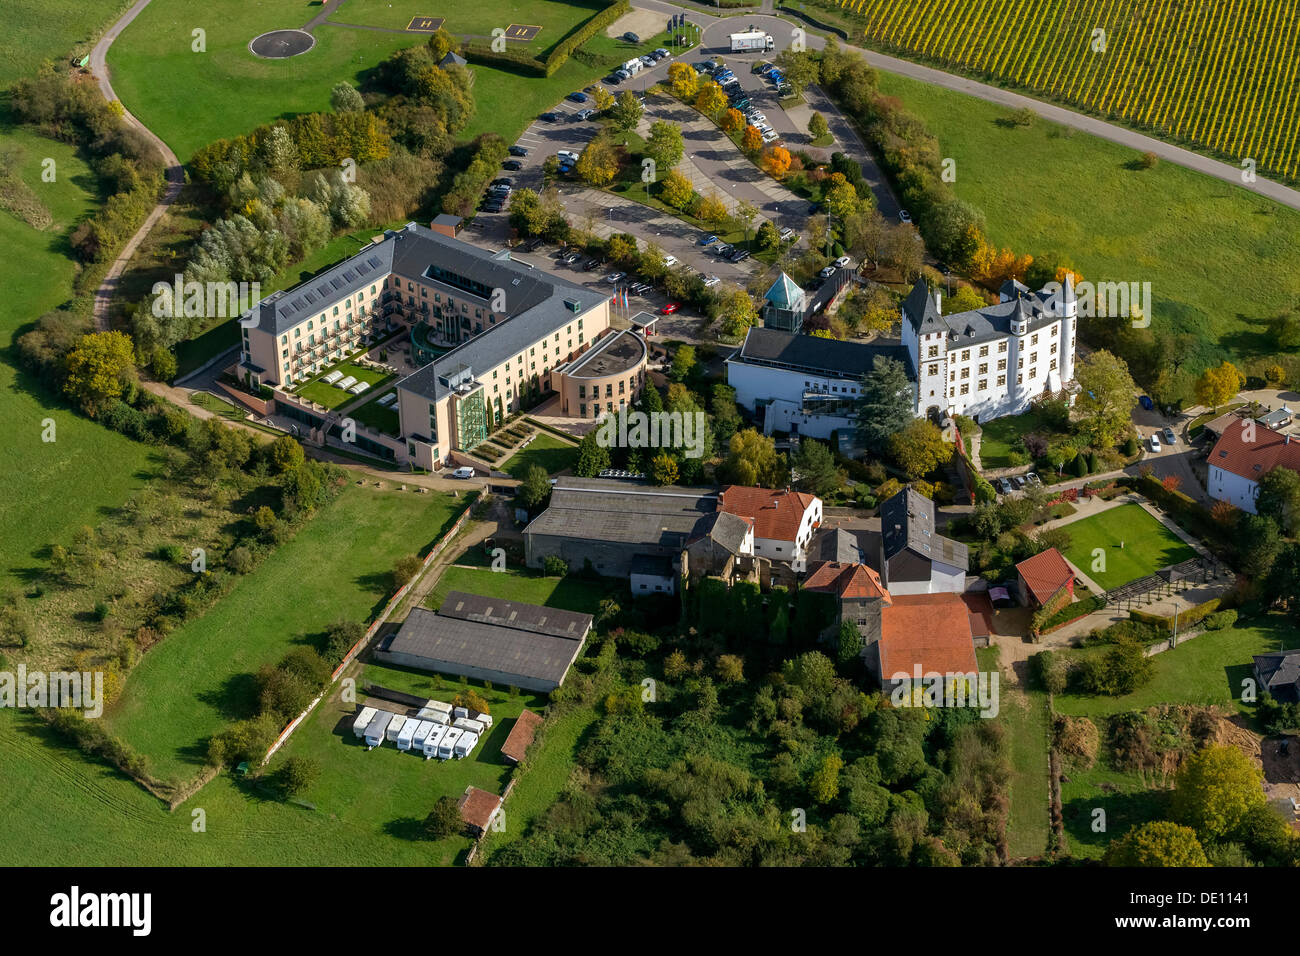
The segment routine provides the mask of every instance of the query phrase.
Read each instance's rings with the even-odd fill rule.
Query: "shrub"
[[[1229,628],[1235,625],[1238,617],[1238,612],[1234,609],[1228,609],[1207,615],[1204,620],[1204,627],[1208,630],[1219,630]]]
[[[423,823],[423,831],[427,839],[436,840],[453,836],[463,831],[464,827],[457,800],[448,794],[439,798]]]
[[[1060,715],[1055,718],[1054,741],[1056,746],[1064,755],[1075,758],[1076,762],[1084,768],[1089,768],[1095,763],[1100,743],[1100,736],[1097,726],[1087,717],[1073,717]]]
[[[307,789],[320,777],[321,769],[319,762],[312,758],[295,756],[289,758],[277,773],[275,782],[277,787],[285,798],[296,796]]]
[[[418,555],[410,554],[402,557],[395,563],[392,575],[394,589],[399,589],[411,581],[421,569],[423,563]]]
[[[568,574],[569,570],[569,566],[565,560],[557,555],[549,555],[545,557],[543,564],[543,572],[545,576],[552,577],[562,577]]]

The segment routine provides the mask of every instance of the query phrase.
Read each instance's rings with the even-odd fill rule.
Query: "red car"
[[[679,308],[678,304],[670,302],[664,305],[661,310],[661,314],[666,314],[664,315],[675,313]]]

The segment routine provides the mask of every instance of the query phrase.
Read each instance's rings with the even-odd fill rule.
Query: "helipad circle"
[[[297,29],[284,29],[267,32],[256,37],[248,43],[250,51],[258,57],[276,59],[288,58],[305,53],[312,49],[316,42],[314,36],[306,31]]]

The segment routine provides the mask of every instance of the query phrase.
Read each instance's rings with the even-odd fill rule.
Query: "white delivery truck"
[[[414,735],[420,723],[416,718],[406,718],[396,740],[398,749],[403,751],[410,750]]]
[[[477,735],[482,734],[486,729],[484,725],[479,721],[472,718],[459,718],[454,721],[453,726]]]
[[[435,726],[435,722],[428,720],[421,720],[413,736],[410,749],[414,752],[419,753],[423,751],[424,742]]]
[[[465,732],[459,728],[451,727],[445,733],[439,743],[437,753],[438,758],[444,760],[453,758],[456,745]]]
[[[358,714],[354,721],[353,728],[354,735],[359,738],[364,737],[366,729],[370,722],[376,716],[376,709],[371,707],[364,707]]]
[[[770,51],[774,49],[774,41],[772,36],[761,31],[750,31],[730,34],[731,52],[735,53],[757,51]]]
[[[447,725],[435,724],[432,730],[426,738],[423,745],[423,752],[426,760],[430,759],[438,755],[438,750],[442,739],[450,728]]]
[[[458,759],[464,758],[470,753],[479,740],[478,735],[466,730],[454,746],[454,756]]]
[[[379,711],[371,720],[366,729],[364,738],[367,749],[372,749],[382,744],[386,737],[386,732],[391,722],[399,720],[396,716],[388,712]]]

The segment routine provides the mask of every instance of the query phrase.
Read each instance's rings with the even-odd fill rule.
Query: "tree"
[[[726,94],[718,84],[710,80],[701,87],[695,100],[695,108],[712,118],[717,116],[720,112],[728,106],[728,98]]]
[[[909,479],[915,480],[923,477],[950,460],[955,447],[945,440],[942,432],[934,423],[924,418],[912,418],[904,428],[889,437],[887,446],[890,454]]]
[[[1210,865],[1194,830],[1168,821],[1156,820],[1131,828],[1125,835],[1108,847],[1104,859],[1105,865],[1120,867],[1206,867]]]
[[[521,481],[517,494],[524,507],[531,511],[540,506],[549,496],[552,491],[548,474],[541,466],[534,464],[528,466]]]
[[[602,85],[598,85],[593,93],[593,97],[596,109],[603,113],[607,111],[612,107],[616,100],[615,95]]]
[[[602,188],[612,182],[618,171],[619,163],[616,151],[606,138],[597,136],[585,147],[575,167],[577,173],[589,184],[598,188]]]
[[[723,467],[730,480],[736,484],[747,486],[775,487],[783,477],[781,464],[776,453],[774,440],[751,428],[734,433],[729,443],[729,452]]]
[[[726,654],[720,656],[716,664],[716,671],[719,682],[726,684],[734,684],[744,681],[744,658],[737,655]]]
[[[687,100],[696,95],[699,89],[700,76],[690,64],[680,60],[672,63],[668,70],[668,76],[673,95],[683,100]]]
[[[625,90],[619,95],[615,104],[610,110],[610,117],[613,128],[619,132],[626,133],[635,130],[640,121],[644,111],[642,105],[635,95],[629,90]]]
[[[740,133],[744,128],[746,124],[744,114],[739,110],[734,108],[730,108],[725,111],[721,120],[721,127],[728,133],[734,135]]]
[[[458,45],[457,37],[440,26],[435,32],[431,34],[427,43],[433,63],[438,65],[445,58],[448,53],[454,51]]]
[[[278,437],[266,446],[266,457],[276,474],[281,474],[300,467],[305,460],[305,455],[302,447],[298,441],[289,435],[283,435]]]
[[[444,795],[436,801],[433,809],[427,816],[423,824],[423,830],[427,839],[438,840],[459,834],[464,830],[464,826],[457,800],[449,795]]]
[[[762,133],[754,125],[746,125],[742,137],[741,150],[751,157],[758,155],[763,147]]]
[[[1294,535],[1300,525],[1300,475],[1288,468],[1279,466],[1272,469],[1260,479],[1256,508],[1257,513],[1272,518],[1287,535]]]
[[[728,286],[716,295],[714,308],[715,316],[720,322],[723,333],[732,338],[739,338],[757,321],[758,315],[753,299],[746,290],[737,286]]]
[[[666,451],[660,451],[651,461],[649,475],[652,482],[657,485],[673,485],[678,479],[678,468],[676,460]]]
[[[829,131],[828,123],[823,115],[819,112],[814,111],[809,121],[809,133],[813,140],[818,140],[828,135]]]
[[[878,355],[874,360],[872,370],[866,373],[862,380],[861,396],[857,406],[857,429],[859,438],[867,448],[877,452],[884,450],[891,435],[901,431],[914,419],[911,386],[905,369],[901,362]]]
[[[661,120],[653,123],[650,130],[650,134],[646,141],[645,152],[654,162],[657,169],[667,170],[677,165],[684,155],[684,143],[680,126]]]
[[[364,101],[360,93],[350,84],[345,81],[337,84],[331,89],[331,106],[335,113],[360,111],[364,109]]]
[[[794,95],[799,96],[807,86],[817,82],[820,74],[818,61],[808,52],[798,52],[791,50],[785,50],[775,59]]]
[[[574,468],[574,473],[581,477],[595,477],[602,471],[610,467],[611,458],[609,449],[600,444],[597,430],[593,430],[586,433],[579,444],[577,458]]]
[[[695,371],[697,364],[696,351],[694,347],[688,344],[679,345],[673,357],[672,368],[672,376],[675,381],[683,381]]]
[[[831,754],[826,757],[818,768],[813,774],[810,783],[810,792],[817,803],[824,806],[833,803],[839,793],[839,780],[840,772],[843,767],[843,760],[838,754]]]
[[[838,632],[837,653],[838,662],[843,666],[851,664],[860,657],[863,647],[863,641],[857,626],[852,620],[846,618],[841,621]]]
[[[64,360],[65,370],[64,391],[92,416],[96,416],[123,395],[125,388],[135,382],[134,347],[128,335],[118,331],[86,334],[68,353]]]
[[[309,788],[321,775],[321,766],[314,758],[294,756],[287,759],[276,775],[277,787],[286,798],[296,796]]]
[[[683,210],[687,208],[695,196],[692,181],[679,170],[672,169],[659,181],[659,198],[668,205],[679,210]]]
[[[423,563],[419,556],[414,554],[409,554],[401,557],[395,563],[392,575],[393,586],[395,590],[400,588],[412,580],[422,567]]]
[[[768,250],[777,248],[781,243],[779,230],[771,221],[765,220],[758,229],[757,238],[759,244],[763,249]]]
[[[1081,416],[1080,428],[1096,447],[1104,448],[1112,446],[1118,437],[1130,427],[1132,409],[1137,404],[1136,387],[1125,362],[1108,351],[1100,350],[1081,357],[1076,368],[1076,375],[1081,391],[1076,404]]]
[[[1261,579],[1268,575],[1282,547],[1281,536],[1276,522],[1269,517],[1242,512],[1238,520],[1235,543],[1241,570],[1251,578]]]
[[[1172,807],[1173,818],[1192,828],[1202,840],[1212,841],[1226,838],[1241,825],[1251,811],[1266,802],[1262,787],[1262,775],[1251,760],[1234,746],[1212,743],[1185,759],[1176,779]]]
[[[695,215],[699,219],[717,229],[728,217],[728,212],[726,204],[716,192],[712,191],[708,195],[700,198]]]
[[[804,438],[794,459],[793,470],[797,475],[796,483],[799,488],[821,497],[826,497],[846,483],[846,475],[836,464],[830,449],[827,445],[817,440]]]
[[[1225,360],[1218,366],[1207,369],[1195,383],[1195,395],[1198,402],[1217,411],[1218,407],[1231,401],[1245,384],[1245,376],[1231,363]]]
[[[788,151],[782,147],[773,145],[765,148],[761,161],[764,169],[777,180],[783,178],[789,170],[791,162],[791,157]]]
[[[1269,333],[1278,348],[1289,351],[1300,347],[1300,312],[1294,312],[1274,319],[1269,326]]]
[[[743,230],[747,240],[753,220],[757,217],[759,209],[751,203],[744,199],[737,201],[731,212],[731,218],[737,227]]]

